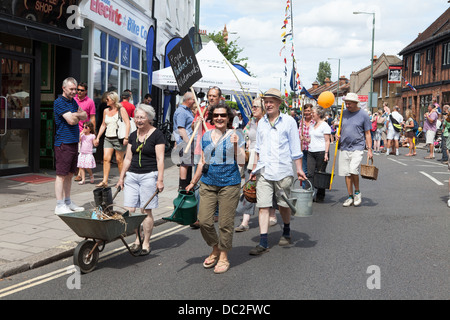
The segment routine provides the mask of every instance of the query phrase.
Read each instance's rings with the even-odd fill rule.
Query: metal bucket
[[[295,182],[298,180],[295,180],[291,188],[291,199],[295,204],[296,212],[293,216],[304,217],[308,217],[312,216],[313,194],[314,190],[312,185],[310,181],[305,179],[310,185],[309,189],[304,189],[300,188],[298,189],[294,188]]]

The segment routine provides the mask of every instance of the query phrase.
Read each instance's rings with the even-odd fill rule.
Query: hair
[[[76,87],[78,84],[78,83],[75,78],[71,77],[66,78],[63,82],[62,87],[66,87],[68,83],[73,83]]]
[[[89,127],[90,131],[90,133],[96,135],[95,129],[93,123],[90,121],[86,121],[83,125],[83,126],[85,125]]]
[[[188,100],[192,98],[195,99],[194,94],[193,96],[192,92],[186,92],[183,96],[183,103]]]
[[[122,106],[119,102],[119,97],[117,93],[113,91],[111,91],[107,93],[107,97],[114,101],[114,104],[117,109],[118,109]]]
[[[77,85],[83,87],[86,91],[88,88],[88,86],[86,82],[81,82]]]
[[[405,112],[405,117],[408,119],[413,116],[413,113],[411,109],[407,109]]]
[[[304,109],[311,108],[312,110],[313,106],[311,103],[308,103],[304,105]]]
[[[210,110],[208,111],[208,115],[207,120],[208,120],[212,123],[210,124],[214,124],[213,115],[214,111],[221,108],[226,109],[228,119],[227,128],[230,129],[232,128],[232,124],[234,115],[232,108],[225,103],[225,102],[221,100],[216,106],[212,106]]]
[[[266,112],[263,102],[261,97],[259,96],[260,97],[256,97],[253,101],[253,103],[259,106],[260,107],[263,114],[263,116]]]
[[[325,109],[320,106],[314,106],[312,110],[316,112],[320,118],[320,119],[324,119],[325,115]]]
[[[143,97],[146,99],[150,98],[151,100],[152,98],[152,97],[150,93],[148,93]]]
[[[135,111],[135,112],[141,110],[146,113],[146,115],[150,123],[151,125],[156,115],[156,113],[153,107],[149,105],[143,103],[139,103],[137,107]]]

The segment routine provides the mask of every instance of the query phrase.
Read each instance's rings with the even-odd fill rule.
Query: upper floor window
[[[450,42],[443,44],[443,60],[442,65],[445,66],[446,66],[450,65]]]
[[[420,53],[415,53],[414,56],[413,66],[414,66],[413,72],[416,73],[420,72],[421,71],[420,66]]]

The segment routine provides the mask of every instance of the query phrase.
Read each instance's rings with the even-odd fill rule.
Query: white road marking
[[[387,158],[390,160],[404,166],[406,166],[408,165],[404,163],[394,159],[390,158]]]
[[[438,185],[441,186],[445,184],[442,183],[441,182],[430,175],[422,171],[420,171],[420,173],[427,177]]]

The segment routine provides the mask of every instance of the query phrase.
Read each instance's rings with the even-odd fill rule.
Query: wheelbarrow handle
[[[145,209],[153,199],[159,192],[159,191],[157,188],[155,192],[152,196],[142,208]]]
[[[114,195],[113,196],[112,200],[114,200],[119,192],[121,191],[121,187],[119,186],[118,186],[116,191]]]

